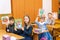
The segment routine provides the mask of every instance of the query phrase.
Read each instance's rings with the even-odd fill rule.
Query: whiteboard
[[[11,0],[0,0],[0,14],[10,14],[11,12]]]

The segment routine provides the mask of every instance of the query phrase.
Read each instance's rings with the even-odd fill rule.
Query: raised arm
[[[39,27],[39,20],[38,22],[39,16],[37,16],[35,22]]]
[[[39,15],[38,17],[37,15],[35,22],[38,22]]]

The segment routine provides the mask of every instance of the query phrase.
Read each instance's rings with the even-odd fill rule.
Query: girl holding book
[[[32,35],[31,37],[32,33],[32,29],[33,29],[30,23],[30,17],[28,16],[24,16],[24,22],[25,26],[23,27],[22,28],[23,34],[21,35],[25,37],[25,38],[21,40],[32,40]]]
[[[40,17],[40,21],[38,21],[39,16],[38,15],[35,21],[35,22],[38,26],[39,30],[40,29],[38,33],[37,31],[38,37],[38,39],[41,40],[53,40],[53,39],[46,26],[47,24],[47,22],[45,22],[45,16],[42,15],[42,17]]]

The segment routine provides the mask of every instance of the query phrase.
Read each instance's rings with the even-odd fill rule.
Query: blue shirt
[[[38,25],[38,28],[42,30],[42,31],[47,30],[46,24],[48,23],[46,22],[41,22],[43,23],[36,21],[38,22],[34,22]]]

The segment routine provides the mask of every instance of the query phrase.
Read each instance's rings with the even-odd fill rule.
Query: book
[[[15,27],[18,29],[22,28],[22,19],[15,19]]]
[[[3,40],[10,40],[10,36],[8,35],[3,35]]]
[[[10,40],[17,40],[17,38],[12,36]]]
[[[35,31],[34,29],[35,33],[42,33],[42,29],[35,29]]]
[[[2,16],[1,18],[2,24],[7,24],[5,25],[9,24],[9,17],[7,16]]]
[[[43,9],[39,9],[39,11],[38,12],[40,17],[43,15],[44,11]]]

